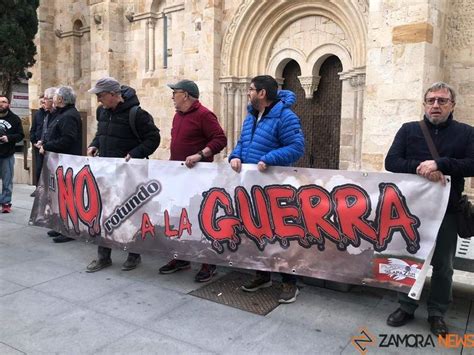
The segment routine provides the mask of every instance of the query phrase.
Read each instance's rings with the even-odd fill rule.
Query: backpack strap
[[[433,141],[425,122],[423,120],[418,122],[420,126],[426,142],[433,158],[433,159],[437,159],[440,158],[439,154]]]
[[[136,127],[136,116],[139,109],[141,109],[139,105],[135,106],[134,106],[130,109],[129,116],[129,124],[131,129],[133,133],[136,137],[138,139],[139,143],[142,143],[143,141],[139,135],[137,130]],[[145,159],[149,159],[148,155],[147,157],[146,155]]]
[[[142,143],[142,139],[140,137],[136,128],[136,117],[137,113],[140,108],[140,107],[138,104],[137,106],[133,106],[130,110],[129,115],[129,124],[131,129],[133,133],[140,143]]]

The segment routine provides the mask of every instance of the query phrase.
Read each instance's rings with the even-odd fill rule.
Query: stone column
[[[227,152],[230,153],[234,146],[235,136],[234,138],[235,124],[235,98],[236,88],[233,83],[228,83],[225,85],[226,97],[225,95],[226,105],[225,103],[227,113],[226,117],[227,127],[226,136],[227,134]]]
[[[360,73],[348,79],[350,83],[354,90],[355,95],[354,98],[354,155],[353,159],[355,166],[356,171],[361,169],[362,155],[363,119],[364,90],[365,88],[365,74]]]
[[[152,74],[155,69],[155,30],[156,20],[153,18],[149,18],[146,22],[146,54],[147,52],[146,61],[146,71]]]

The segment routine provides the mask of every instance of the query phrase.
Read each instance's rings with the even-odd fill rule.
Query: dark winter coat
[[[160,141],[160,135],[159,130],[155,125],[153,121],[153,117],[143,109],[139,109],[136,116],[135,125],[137,131],[140,139],[136,137],[131,128],[130,123],[129,114],[132,107],[140,105],[134,89],[126,86],[122,86],[122,96],[124,102],[119,103],[117,107],[113,110],[99,106],[96,113],[98,123],[95,137],[89,146],[98,148],[100,157],[116,157],[125,158],[129,153],[132,158],[144,158],[150,155],[158,148]]]
[[[450,175],[452,179],[451,184],[450,200],[448,206],[448,211],[454,212],[464,189],[464,177],[470,177],[474,176],[474,128],[466,124],[454,120],[451,114],[447,121],[438,125],[434,125],[425,117],[424,119],[438,152],[440,158],[435,160],[439,170],[446,175]],[[396,135],[385,160],[385,167],[387,171],[402,173],[409,173],[416,174],[416,169],[421,162],[434,159],[431,154],[418,122],[419,121],[404,123]]]
[[[18,116],[9,110],[5,117],[0,117],[0,136],[6,135],[8,139],[7,143],[0,142],[0,158],[5,158],[10,156],[15,153],[15,147],[16,143],[20,142],[24,137],[23,129],[22,125],[21,120]]]
[[[43,128],[43,124],[46,116],[48,112],[42,108],[41,108],[36,111],[36,112],[33,118],[32,123],[30,130],[30,141],[32,144],[36,144],[41,138]]]
[[[68,105],[61,108],[57,108],[53,114],[49,119],[48,126],[48,138],[46,142],[44,142],[43,147],[46,151],[75,155],[82,155],[82,123],[80,115],[74,105]]]

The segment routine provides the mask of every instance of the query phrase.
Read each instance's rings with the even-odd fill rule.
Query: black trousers
[[[430,291],[427,302],[427,307],[429,316],[444,316],[447,311],[449,306],[452,301],[452,286],[453,264],[456,251],[457,237],[457,228],[456,215],[452,213],[447,213],[444,217],[439,231],[431,264],[433,268]],[[398,300],[400,304],[400,308],[406,312],[413,314],[418,306],[418,301],[409,298],[407,294],[403,293],[398,293]]]
[[[35,162],[35,169],[36,185],[38,185],[40,177],[44,159],[44,155],[40,154],[38,149],[35,147],[33,147],[33,151]]]
[[[297,281],[297,276],[292,274],[280,273],[280,274],[282,278],[282,283],[293,284],[291,285],[296,285]],[[256,273],[258,278],[262,278],[268,280],[272,279],[271,278],[271,272],[263,271],[258,270]]]

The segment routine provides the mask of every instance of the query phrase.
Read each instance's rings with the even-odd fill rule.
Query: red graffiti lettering
[[[330,218],[333,212],[333,207],[329,193],[322,188],[317,186],[305,186],[300,189],[298,193],[298,198],[301,208],[304,224],[310,236],[316,239],[319,244],[323,244],[323,235],[335,242],[341,242],[341,235],[339,231],[331,221]]]
[[[181,212],[178,230],[172,229],[172,225],[171,227],[170,222],[169,213],[166,209],[164,214],[165,230],[165,235],[170,238],[176,237],[180,238],[185,230],[190,236],[192,233],[192,225],[188,217],[188,215],[187,211],[184,207]]]
[[[359,236],[371,242],[377,242],[377,232],[367,219],[370,214],[370,199],[366,192],[358,186],[354,185],[345,185],[340,187],[335,188],[332,193],[335,204],[337,221],[342,232],[346,237],[350,239],[352,244],[356,246],[360,245]]]
[[[273,239],[272,223],[270,219],[263,189],[259,186],[254,186],[252,189],[252,196],[255,203],[252,204],[250,197],[245,189],[241,187],[236,187],[237,214],[242,222],[243,231],[251,238],[255,240],[258,246],[263,246],[265,239]]]
[[[386,245],[390,240],[393,234],[398,230],[406,241],[406,242],[418,250],[419,246],[419,236],[417,232],[420,222],[418,218],[410,213],[406,205],[404,198],[398,188],[393,184],[381,184],[380,188],[381,192],[380,199],[377,210],[377,218],[379,242],[381,248],[385,249]]]
[[[273,218],[275,236],[280,239],[285,238],[293,239],[297,238],[301,239],[305,237],[305,232],[303,227],[298,224],[300,219],[299,216],[299,210],[294,201],[295,195],[295,188],[291,186],[270,186],[265,188],[265,191],[268,196],[271,214]]]
[[[308,248],[315,244],[323,251],[325,238],[337,245],[337,249],[344,250],[350,245],[359,246],[362,238],[371,243],[376,251],[385,250],[394,233],[398,231],[406,241],[408,252],[415,253],[419,248],[419,219],[410,213],[404,197],[394,184],[380,184],[381,192],[376,211],[376,221],[368,221],[371,211],[371,204],[367,192],[357,185],[349,184],[335,187],[331,193],[319,186],[312,185],[302,186],[298,190],[291,186],[274,185],[265,187],[253,186],[250,194],[241,185],[235,189],[235,211],[230,195],[222,188],[213,188],[205,192],[199,213],[199,222],[204,235],[213,242],[212,247],[221,254],[226,243],[230,250],[236,250],[243,236],[251,238],[262,251],[267,242],[273,243],[278,240],[282,247],[287,247],[291,240],[296,240],[301,246]]]
[[[147,233],[148,233],[153,237],[155,237],[155,229],[153,224],[150,219],[149,215],[147,213],[143,213],[142,218],[141,229],[140,227],[141,232],[141,236],[142,240],[145,240],[146,238]]]
[[[168,238],[172,238],[178,236],[178,231],[171,228],[173,227],[170,225],[169,214],[169,213],[166,209],[164,213],[165,230],[165,234]]]
[[[213,188],[206,193],[201,205],[201,209],[199,213],[199,221],[201,229],[209,238],[219,241],[236,239],[235,231],[241,224],[240,220],[233,215],[234,211],[231,198],[225,190],[220,188]],[[223,216],[217,216],[223,211]]]
[[[66,170],[66,174],[64,177],[63,171],[63,167],[59,166],[56,171],[56,173],[58,184],[58,199],[60,216],[67,229],[69,229],[69,221],[68,217],[71,219],[74,229],[79,234],[79,227],[77,211],[75,206],[74,191],[73,175],[73,171],[70,167]]]
[[[179,237],[181,237],[183,233],[184,230],[186,230],[188,234],[188,235],[192,235],[192,225],[189,220],[187,210],[184,208],[183,207],[180,218],[179,233]]]
[[[56,175],[58,183],[58,200],[60,216],[67,229],[69,229],[69,220],[72,222],[74,230],[78,235],[80,233],[79,224],[79,220],[89,227],[88,233],[91,235],[96,235],[100,234],[100,218],[102,210],[102,205],[99,190],[94,176],[89,165],[85,165],[79,172],[73,180],[73,170],[68,168],[64,176],[63,167],[59,166],[56,171]]]

